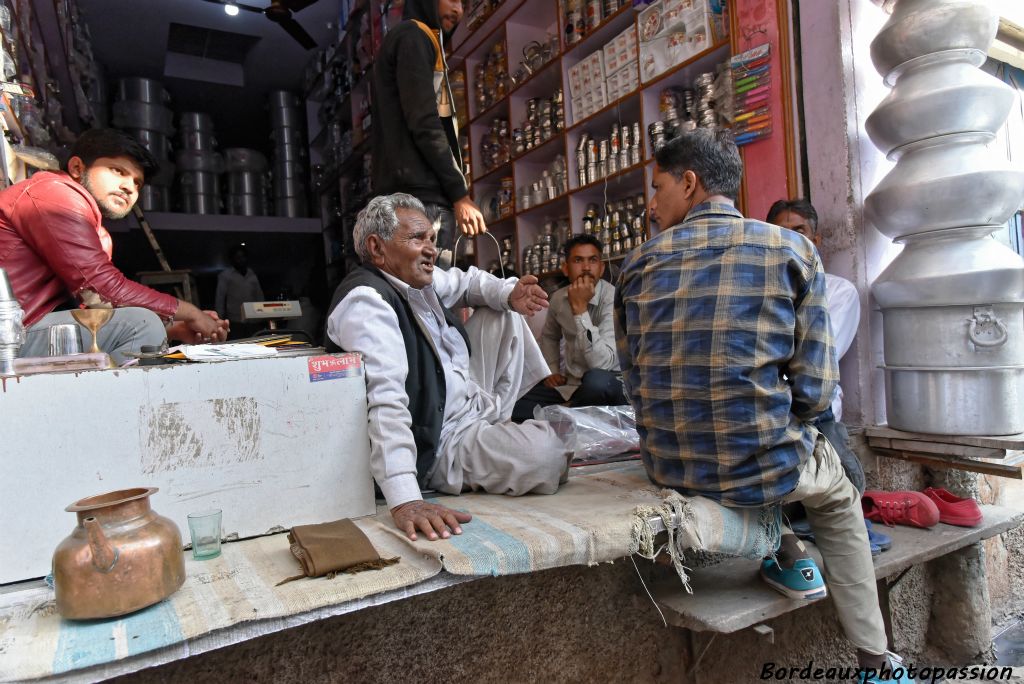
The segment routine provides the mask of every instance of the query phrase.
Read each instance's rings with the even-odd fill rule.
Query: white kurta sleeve
[[[838,362],[849,349],[856,334],[860,318],[860,305],[859,296],[855,286],[849,280],[826,273],[826,297]]]
[[[357,287],[346,296],[329,316],[327,328],[328,336],[345,351],[362,353],[367,392],[371,471],[390,508],[409,501],[421,499],[416,469],[416,446],[410,427],[409,399],[405,389],[408,367],[404,343],[396,312],[372,287]]]

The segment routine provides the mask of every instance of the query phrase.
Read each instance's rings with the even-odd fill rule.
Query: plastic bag
[[[630,406],[600,406],[573,408],[560,405],[536,406],[533,418],[549,422],[561,437],[567,450],[572,452],[574,461],[596,460],[639,449],[639,437],[635,425],[635,413]]]

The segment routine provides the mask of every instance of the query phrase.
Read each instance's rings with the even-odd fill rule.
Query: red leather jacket
[[[115,307],[135,306],[151,310],[166,320],[172,318],[179,304],[176,298],[132,281],[113,265],[101,244],[100,235],[102,218],[97,203],[84,187],[64,173],[41,172],[0,192],[0,267],[5,270],[25,315],[24,324],[29,327],[72,296],[77,296],[84,290],[91,290]]]

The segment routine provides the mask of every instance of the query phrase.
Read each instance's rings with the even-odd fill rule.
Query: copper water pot
[[[185,574],[181,535],[174,522],[157,514],[151,509],[149,497],[159,489],[153,487],[120,490],[79,500],[65,509],[77,514],[78,526],[56,549],[52,560],[57,609],[67,619],[95,619],[127,614],[158,602],[175,592],[184,582]]]

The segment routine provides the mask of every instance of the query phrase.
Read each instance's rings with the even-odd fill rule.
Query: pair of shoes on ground
[[[891,537],[875,530],[871,522],[865,519],[871,553],[873,557],[878,556],[881,552],[889,550],[892,546],[892,542]],[[790,526],[794,534],[800,539],[815,542],[815,537],[808,520],[802,519],[791,523]]]
[[[866,490],[861,498],[865,519],[890,525],[899,524],[924,528],[930,528],[940,522],[948,524],[969,527],[977,526],[982,520],[982,513],[977,503],[972,499],[959,498],[942,488],[926,488],[924,492],[906,491],[887,492],[876,490]]]

